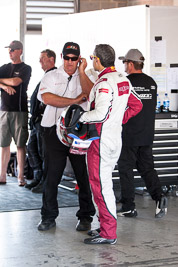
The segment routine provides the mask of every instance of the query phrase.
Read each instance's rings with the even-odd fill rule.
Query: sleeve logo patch
[[[99,88],[99,93],[109,93],[109,89],[101,88],[100,90]]]
[[[122,82],[117,84],[118,90],[118,96],[121,96],[125,94],[129,94],[129,84],[126,80],[125,82]]]

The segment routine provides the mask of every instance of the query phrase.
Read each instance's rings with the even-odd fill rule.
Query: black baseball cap
[[[64,56],[68,54],[72,54],[78,56],[80,55],[80,48],[78,44],[76,44],[78,43],[68,42],[64,45],[62,53],[63,55]]]

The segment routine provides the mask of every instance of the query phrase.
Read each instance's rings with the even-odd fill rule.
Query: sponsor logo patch
[[[109,93],[109,89],[101,88],[100,90],[99,88],[99,93]]]
[[[141,94],[138,96],[142,99],[152,99],[152,94]]]
[[[118,96],[124,95],[125,94],[129,94],[129,84],[126,80],[125,82],[122,82],[117,84],[118,90]]]
[[[71,46],[67,46],[66,49],[72,49],[77,50],[77,47],[73,45],[69,45]]]

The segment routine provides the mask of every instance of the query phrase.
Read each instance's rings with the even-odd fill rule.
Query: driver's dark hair
[[[98,44],[100,45],[96,45],[94,52],[95,55],[99,58],[102,65],[102,66],[107,67],[114,66],[115,58],[115,52],[114,50],[110,45],[106,44]]]

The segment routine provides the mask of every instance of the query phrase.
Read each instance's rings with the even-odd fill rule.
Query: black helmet
[[[65,118],[64,120],[66,129],[69,136],[77,138],[78,136],[78,138],[83,140],[87,139],[88,129],[87,124],[82,124],[84,123],[79,122],[79,120],[82,114],[85,112],[81,106],[74,104],[69,107],[66,113]]]
[[[79,123],[80,118],[84,112],[85,112],[81,106],[75,104],[70,106],[62,112],[61,116],[57,123],[57,133],[58,137],[62,143],[70,147],[71,147],[70,152],[76,154],[85,154],[87,151],[92,141],[99,138],[97,131],[94,124],[84,124],[80,122]]]

